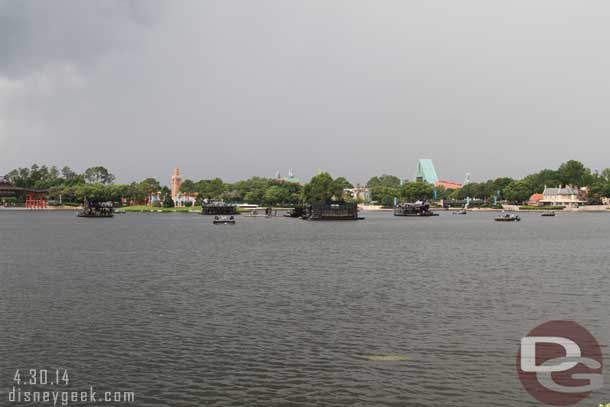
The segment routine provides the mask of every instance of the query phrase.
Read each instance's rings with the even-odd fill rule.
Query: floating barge
[[[238,214],[236,205],[227,204],[221,201],[212,201],[208,202],[203,202],[202,206],[201,215],[214,215],[229,216]]]
[[[302,218],[308,220],[359,220],[364,218],[358,217],[358,208],[357,203],[353,202],[337,201],[331,201],[327,202],[319,202],[305,206],[303,209],[303,213]]]
[[[77,212],[77,217],[98,218],[109,218],[114,216],[112,202],[85,201],[82,209]]]
[[[438,216],[438,214],[433,213],[430,209],[430,205],[425,202],[417,202],[413,203],[403,203],[399,204],[394,207],[394,216],[421,216],[425,217],[432,216]]]

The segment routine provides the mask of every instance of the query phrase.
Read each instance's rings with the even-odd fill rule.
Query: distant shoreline
[[[64,206],[60,207],[52,206],[54,207],[38,208],[15,207],[8,206],[6,207],[0,205],[0,211],[77,211],[83,207]]]
[[[117,208],[129,213],[201,213],[201,207],[180,207],[176,208],[148,207],[138,206],[136,207],[125,207]],[[63,206],[55,206],[43,208],[7,207],[0,206],[0,211],[12,211],[19,212],[28,211],[32,212],[49,211],[78,211],[83,207]],[[579,208],[567,208],[560,210],[551,210],[560,213],[610,213],[610,205],[591,205]],[[545,210],[544,208],[538,209],[488,208],[468,208],[466,212],[530,212],[539,213]],[[394,208],[385,208],[378,206],[368,206],[358,208],[360,212],[391,212]],[[462,210],[464,208],[454,207],[449,208],[431,208],[431,211],[438,212],[450,212]],[[238,212],[243,213],[263,210],[266,208],[247,209],[239,208]],[[272,211],[287,211],[292,208],[280,207],[273,207]]]

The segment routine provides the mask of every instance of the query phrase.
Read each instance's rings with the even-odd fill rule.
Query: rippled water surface
[[[0,226],[0,405],[5,406],[16,368],[67,368],[71,387],[135,392],[137,406],[341,406],[539,406],[523,389],[514,371],[519,339],[538,324],[553,319],[573,319],[590,330],[601,343],[608,365],[610,328],[610,214],[561,214],[552,219],[524,213],[522,223],[493,223],[493,214],[443,215],[433,218],[396,218],[387,213],[365,213],[366,220],[355,222],[310,222],[285,218],[239,218],[236,226],[213,226],[210,218],[194,214],[124,214],[111,219],[81,219],[70,213],[17,212],[1,211]],[[605,373],[606,386],[578,405],[591,406],[610,401],[610,368]],[[373,358],[369,356],[401,356],[396,358]]]

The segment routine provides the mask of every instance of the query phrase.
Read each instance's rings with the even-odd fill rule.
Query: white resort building
[[[581,192],[577,187],[571,186],[566,186],[564,187],[560,186],[556,188],[549,188],[545,186],[543,194],[543,198],[539,200],[539,204],[545,206],[563,206],[567,208],[576,208],[579,206],[584,205],[587,201],[583,199]]]
[[[173,199],[174,203],[176,207],[195,206],[196,202],[196,196],[195,194],[191,194],[180,192],[178,192],[176,196]]]

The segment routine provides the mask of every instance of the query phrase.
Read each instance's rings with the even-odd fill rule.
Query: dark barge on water
[[[303,206],[296,206],[288,211],[284,216],[285,217],[297,218],[301,218],[304,216],[305,212],[305,207]]]
[[[77,212],[77,217],[98,218],[109,218],[114,216],[113,206],[112,202],[90,201],[85,201],[82,209]]]
[[[439,216],[430,210],[430,206],[427,202],[423,201],[421,202],[419,201],[414,203],[403,203],[397,204],[394,208],[394,216],[421,216],[425,217],[432,216]]]
[[[303,209],[302,218],[308,220],[359,220],[364,218],[358,217],[358,207],[356,202],[334,201],[324,201],[306,205]]]
[[[205,200],[202,204],[201,215],[211,215],[230,216],[238,214],[236,205],[228,204],[222,201],[211,201],[205,202]]]

